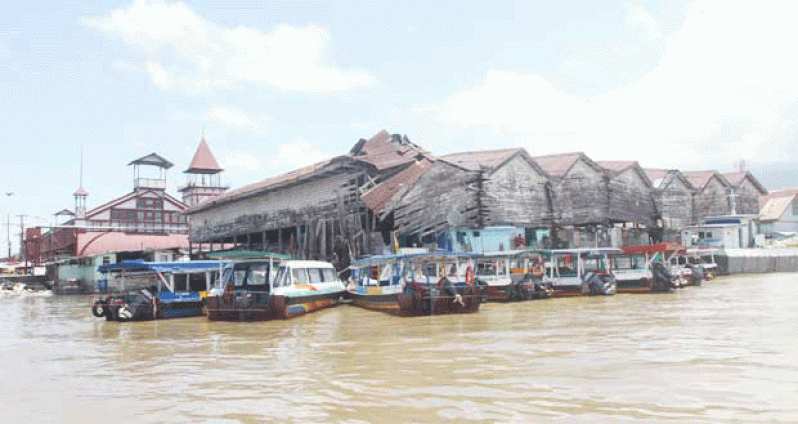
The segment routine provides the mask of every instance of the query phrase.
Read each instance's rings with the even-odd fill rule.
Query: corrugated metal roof
[[[222,171],[217,162],[214,156],[207,145],[205,135],[203,134],[198,147],[187,170],[184,172],[189,173],[209,173],[214,174]]]
[[[377,185],[361,196],[361,200],[376,214],[382,214],[422,177],[425,171],[431,167],[434,162],[426,158],[420,161],[417,161],[399,173]]]
[[[511,158],[515,154],[525,151],[523,148],[510,148],[508,149],[502,149],[485,151],[465,152],[450,154],[442,157],[442,159],[472,171],[477,171],[484,167],[492,170]]]

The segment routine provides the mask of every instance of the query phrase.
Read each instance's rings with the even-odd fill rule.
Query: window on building
[[[798,196],[797,196],[793,199],[792,206],[792,214],[794,215],[798,215]]]

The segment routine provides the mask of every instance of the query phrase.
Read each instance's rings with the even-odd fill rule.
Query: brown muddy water
[[[0,421],[6,423],[248,423],[271,422],[331,423],[434,423],[443,422],[552,423],[646,422],[713,423],[798,422],[798,273],[724,277],[670,294],[558,299],[508,304],[484,304],[478,314],[411,318],[398,318],[346,305],[287,321],[256,323],[217,323],[198,318],[136,323],[111,323],[92,317],[85,297],[20,298],[0,297]]]

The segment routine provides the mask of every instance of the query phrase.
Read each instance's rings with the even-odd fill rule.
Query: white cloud
[[[439,120],[467,128],[489,127],[520,140],[533,154],[581,150],[598,159],[637,159],[649,166],[679,166],[686,163],[698,167],[744,159],[760,162],[788,156],[797,159],[789,147],[798,132],[798,62],[790,55],[798,46],[798,29],[792,20],[798,5],[779,2],[754,4],[705,1],[695,3],[680,29],[664,37],[655,19],[637,4],[630,4],[625,25],[644,31],[652,43],[662,44],[662,53],[655,67],[639,79],[612,91],[581,97],[568,94],[540,75],[531,72],[489,71],[477,85],[456,94],[432,108]]]
[[[262,175],[261,171],[267,171],[266,163],[269,161],[261,156],[255,155],[246,151],[230,151],[228,152],[223,152],[220,156],[221,161],[224,165],[225,173],[229,175],[250,175],[255,174]]]
[[[324,93],[356,90],[371,86],[377,80],[365,71],[339,69],[327,61],[326,50],[331,38],[326,30],[314,25],[298,29],[283,24],[270,33],[241,26],[230,28],[222,27],[197,14],[182,2],[168,3],[161,1],[136,0],[129,7],[116,9],[103,16],[83,18],[83,25],[120,37],[127,44],[142,50],[147,56],[146,68],[154,84],[164,89],[177,90],[193,95],[209,95],[219,91],[243,88],[251,84],[263,84],[277,90]]]
[[[303,167],[332,158],[332,155],[322,152],[306,140],[297,139],[291,143],[286,144],[282,144],[277,147],[277,152],[269,161],[271,166],[281,170],[288,171]]]
[[[228,128],[241,133],[247,133],[264,134],[267,126],[268,119],[267,115],[251,116],[239,108],[226,106],[218,106],[207,109],[205,113],[205,118],[206,122],[216,121],[222,123]]]

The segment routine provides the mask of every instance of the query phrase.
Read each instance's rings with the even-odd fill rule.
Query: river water
[[[409,318],[394,317],[345,305],[290,320],[259,323],[220,323],[198,318],[119,324],[92,317],[85,297],[0,298],[0,421],[11,423],[247,423],[272,422],[332,423],[426,423],[449,422],[554,423],[643,422],[715,423],[798,422],[798,273],[724,277],[670,294],[632,295],[555,299],[507,304],[484,304],[478,314]]]

